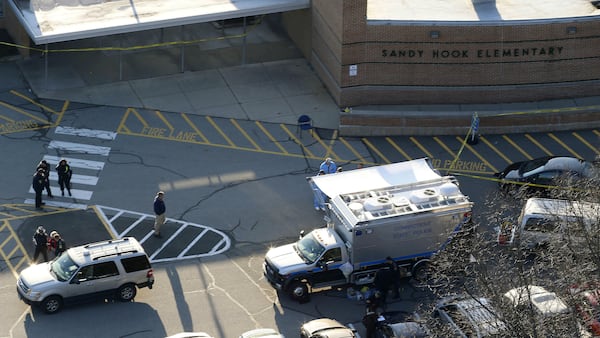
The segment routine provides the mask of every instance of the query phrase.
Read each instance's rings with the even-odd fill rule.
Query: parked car
[[[401,311],[383,312],[379,317],[379,321],[376,330],[376,338],[422,338],[431,336],[431,332],[427,326],[426,322],[422,319],[420,315],[416,313],[409,313]]]
[[[356,338],[357,336],[355,330],[345,326],[336,320],[328,318],[320,318],[304,323],[300,329],[300,338]]]
[[[500,335],[506,330],[506,325],[500,317],[498,312],[494,309],[490,301],[486,298],[481,297],[475,298],[469,295],[464,294],[444,297],[438,301],[433,314],[449,325],[452,330],[457,337],[471,338],[472,337],[484,337]]]
[[[273,329],[269,328],[262,328],[258,329],[255,329],[241,334],[239,338],[286,338],[281,334],[277,331]]]
[[[562,243],[567,239],[574,243],[579,242],[584,245],[587,237],[594,227],[600,213],[600,204],[595,203],[533,197],[528,199],[521,211],[516,224],[506,222],[497,228],[498,244],[511,244],[518,241],[521,247],[529,249],[544,247],[553,242]]]
[[[597,177],[597,169],[593,164],[577,158],[565,156],[546,156],[530,160],[517,162],[513,163],[500,172],[493,174],[500,180],[499,185],[501,189],[508,190],[516,185],[520,187],[525,185],[529,188],[533,188],[537,190],[547,190],[547,186],[553,186],[558,178],[563,177],[575,180]]]
[[[568,314],[570,310],[566,303],[553,292],[551,292],[540,286],[530,285],[511,289],[503,295],[508,302],[518,308],[527,307],[531,304],[534,310],[539,314],[543,316],[554,316],[564,314]]]
[[[575,303],[576,303],[575,308],[581,319],[586,330],[595,336],[600,336],[600,282],[590,282],[583,284],[575,285],[571,286],[569,290],[574,299]]]
[[[71,248],[52,261],[31,266],[22,271],[17,281],[17,290],[20,298],[26,303],[32,305],[39,305],[47,313],[57,313],[65,304],[99,298],[113,298],[122,301],[132,301],[136,295],[138,288],[152,288],[154,281],[153,271],[148,258],[139,242],[133,236],[121,239],[104,241]]]

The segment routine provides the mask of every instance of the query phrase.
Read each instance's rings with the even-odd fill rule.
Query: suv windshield
[[[297,243],[296,247],[300,255],[304,258],[310,263],[315,262],[321,255],[325,249],[314,237],[312,233],[304,237]]]
[[[51,271],[53,271],[59,281],[68,281],[77,270],[78,270],[79,266],[71,259],[69,255],[65,253],[60,256],[51,263]]]

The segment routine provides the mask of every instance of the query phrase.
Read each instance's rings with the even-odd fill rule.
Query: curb
[[[440,135],[459,135],[466,134],[470,128],[472,116],[472,112],[427,112],[423,111],[405,112],[390,112],[359,110],[354,110],[350,112],[340,112],[339,136],[400,136],[419,135],[423,136]],[[478,113],[480,120],[478,134],[497,134],[531,132],[544,132],[600,128],[600,106],[582,108],[578,107],[517,112],[484,112]]]

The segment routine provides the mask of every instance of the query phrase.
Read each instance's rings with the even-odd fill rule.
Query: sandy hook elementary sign
[[[473,58],[496,58],[519,57],[545,57],[558,56],[562,55],[564,47],[559,46],[543,46],[539,47],[517,48],[479,49],[431,49],[427,50],[423,49],[381,49],[381,57],[386,58],[421,58],[430,57],[435,59],[446,58],[460,59]]]

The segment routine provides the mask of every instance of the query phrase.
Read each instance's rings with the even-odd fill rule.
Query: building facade
[[[312,0],[312,47],[311,62],[340,107],[385,104],[455,104],[521,102],[600,95],[600,16],[535,20],[460,22],[438,21],[370,20],[368,16],[368,0]]]

